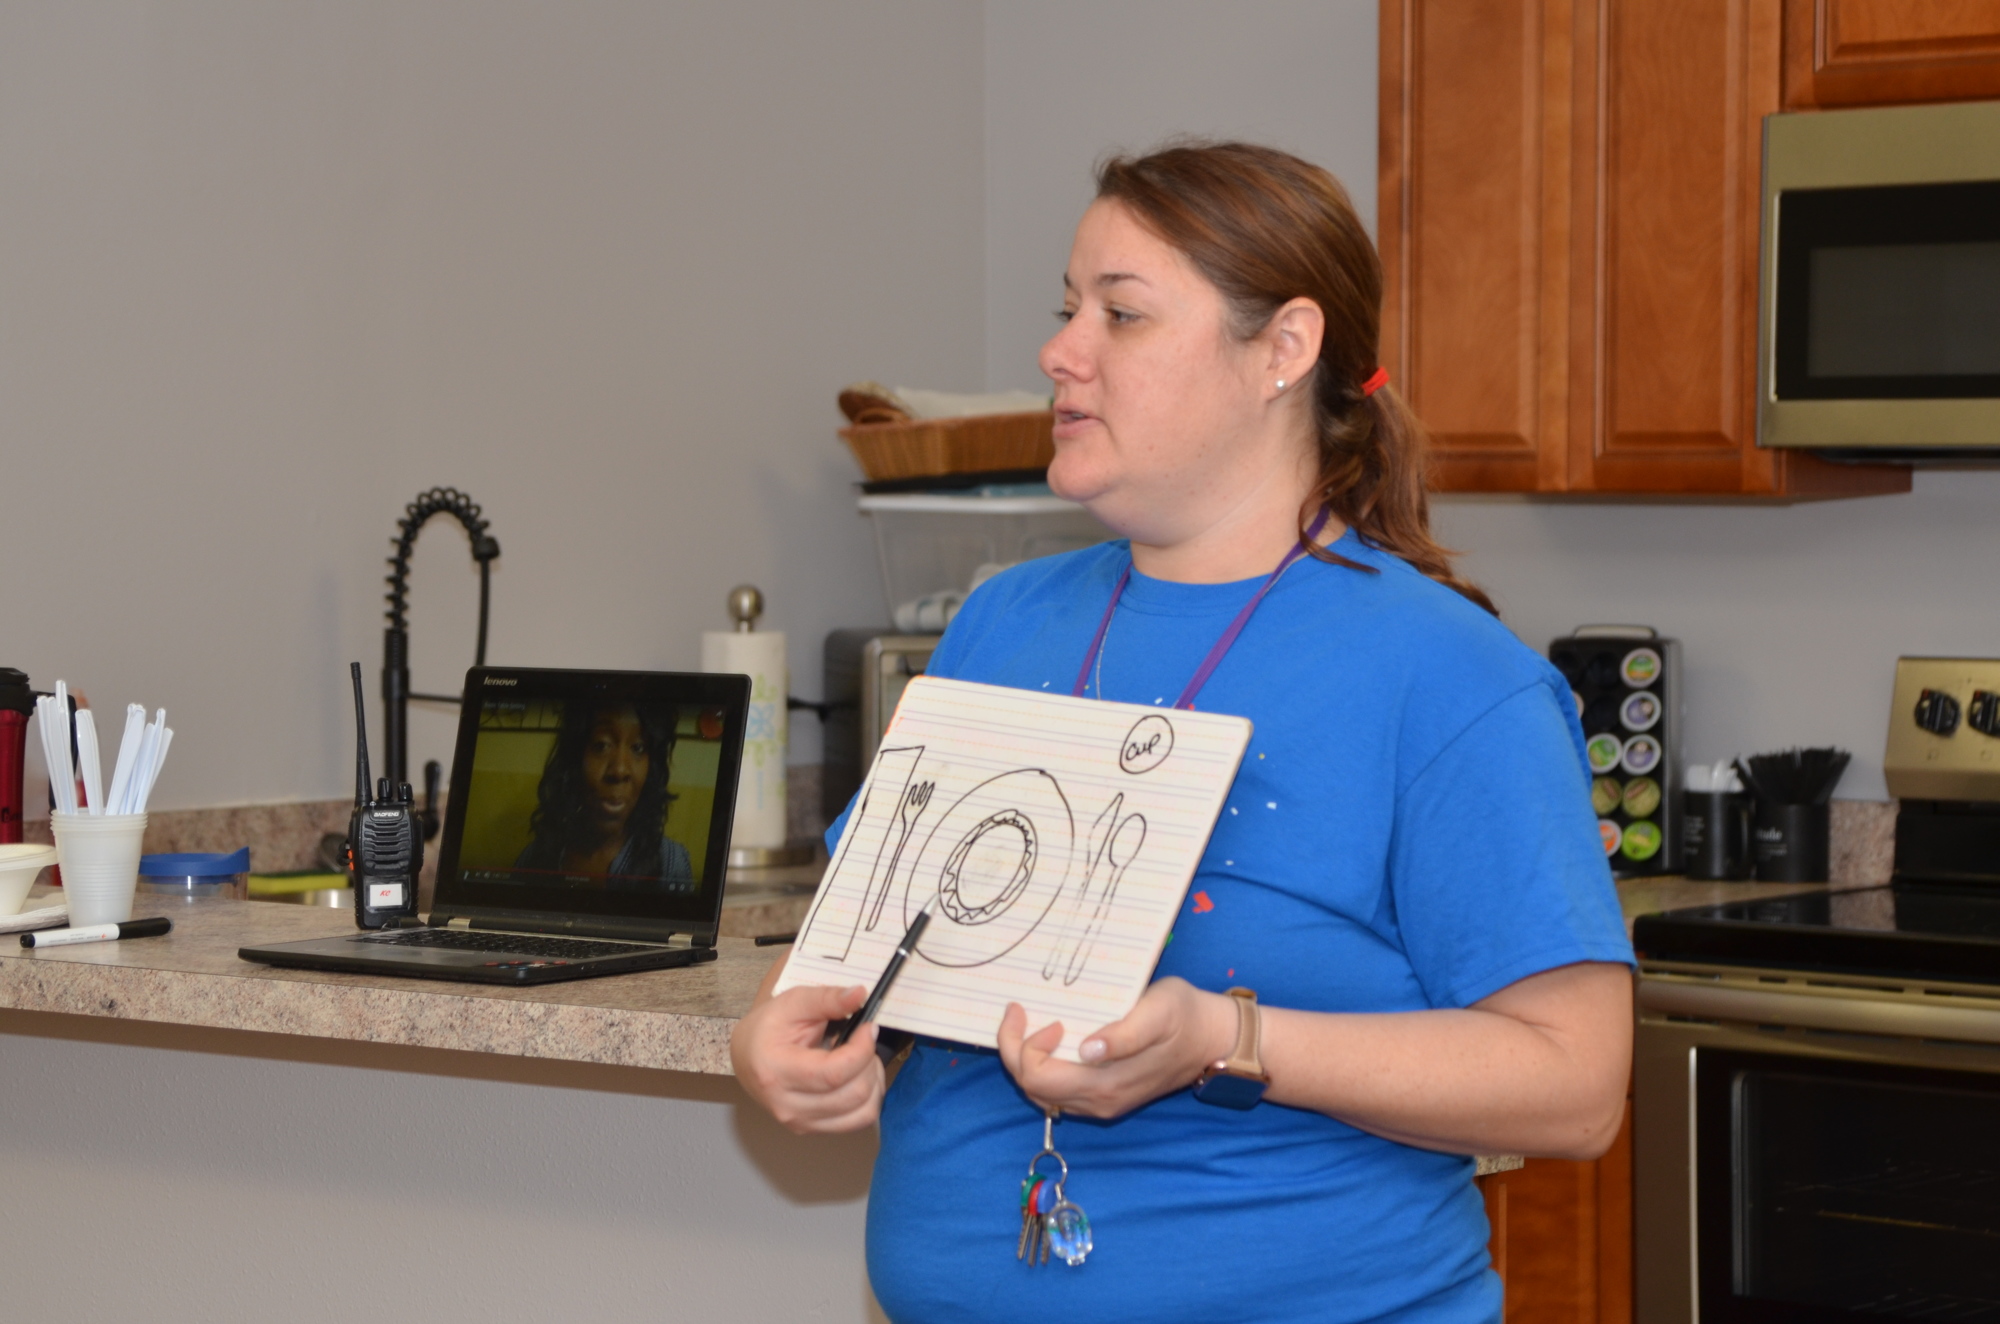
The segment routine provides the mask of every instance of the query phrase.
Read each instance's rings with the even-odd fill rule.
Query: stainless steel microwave
[[[1759,332],[1758,442],[1763,446],[1814,449],[1836,457],[1909,459],[2000,456],[2000,101],[1771,115],[1765,120]]]

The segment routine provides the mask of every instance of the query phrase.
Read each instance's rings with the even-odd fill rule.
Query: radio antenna
[[[372,786],[365,720],[361,664],[357,661],[351,663],[351,675],[354,693],[356,729],[356,806],[365,806],[371,803]]]

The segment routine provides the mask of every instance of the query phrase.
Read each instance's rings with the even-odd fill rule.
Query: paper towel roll
[[[704,632],[701,665],[704,672],[746,674],[753,680],[732,833],[733,848],[783,848],[787,843],[786,764],[788,741],[787,697],[789,690],[785,634],[781,632]]]

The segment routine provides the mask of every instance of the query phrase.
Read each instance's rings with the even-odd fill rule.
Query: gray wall
[[[791,644],[797,692],[816,696],[823,631],[883,617],[870,535],[845,486],[859,475],[835,437],[837,387],[860,376],[977,390],[983,377],[981,11],[974,1],[688,4],[617,0],[298,4],[29,0],[0,7],[0,445],[7,498],[0,529],[0,659],[46,685],[62,675],[115,715],[131,699],[167,707],[178,738],[155,808],[340,796],[351,781],[345,661],[380,659],[383,559],[403,503],[430,484],[460,484],[484,504],[500,544],[489,657],[513,663],[692,668],[734,582],[759,582]],[[416,687],[452,691],[471,656],[477,586],[461,533],[440,522],[419,546],[412,595]],[[449,754],[452,711],[417,706],[411,762]],[[808,719],[793,757],[817,762],[817,730]]]
[[[1645,622],[1683,641],[1688,669],[1687,755],[1701,761],[1800,744],[1838,743],[1856,756],[1840,788],[1842,798],[1886,798],[1880,767],[1895,658],[1900,654],[2000,656],[2000,616],[1986,587],[2000,564],[2000,472],[1919,473],[1911,495],[1795,505],[1645,504],[1442,498],[1435,516],[1440,537],[1466,553],[1464,568],[1496,596],[1510,625],[1534,648],[1582,623]],[[1372,221],[1376,148],[1376,13],[1373,2],[1210,4],[1107,0],[1081,5],[1039,1],[989,5],[986,16],[987,378],[993,388],[1038,384],[1033,354],[1049,333],[1071,227],[1090,196],[1088,164],[1107,150],[1145,146],[1173,133],[1240,134],[1294,150],[1333,169]]]
[[[1289,149],[1334,171],[1372,226],[1375,209],[1376,16],[1373,0],[1022,0],[996,0],[985,9],[986,371],[989,388],[1046,389],[1035,358],[1061,303],[1061,278],[1077,218],[1092,196],[1092,166],[1111,152],[1143,150],[1174,134],[1245,138]]]
[[[1467,552],[1463,568],[1494,592],[1507,622],[1535,648],[1585,622],[1645,622],[1683,641],[1688,677],[1687,756],[1696,762],[1793,746],[1835,744],[1854,753],[1839,799],[1888,799],[1881,770],[1895,662],[1899,654],[2000,657],[2000,614],[1993,611],[1990,584],[2000,565],[2000,473],[1919,472],[1909,495],[1788,506],[1632,505],[1455,499],[1440,502],[1435,523],[1443,541]]]

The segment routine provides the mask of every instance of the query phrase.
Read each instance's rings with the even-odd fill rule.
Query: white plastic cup
[[[56,862],[56,854],[52,847],[39,844],[12,843],[0,845],[0,917],[19,914],[36,879],[44,868]]]
[[[148,814],[108,815],[54,813],[51,820],[72,927],[126,922],[131,916]]]

